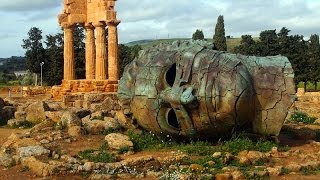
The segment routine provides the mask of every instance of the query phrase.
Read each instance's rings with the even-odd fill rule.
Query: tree
[[[310,81],[314,82],[315,88],[316,91],[317,89],[317,83],[320,79],[320,74],[319,76],[320,70],[320,48],[319,39],[319,35],[315,34],[314,34],[310,36],[309,45],[309,51],[308,51],[310,59],[309,60],[309,65],[310,63],[309,69],[309,73]]]
[[[195,40],[204,40],[204,35],[202,30],[197,29],[195,33],[192,35],[192,39]]]
[[[259,36],[260,41],[257,43],[258,55],[261,56],[272,56],[277,55],[279,54],[279,50],[278,37],[276,31],[277,30],[265,30],[260,33],[260,38]]]
[[[139,51],[143,49],[141,47],[140,45],[136,45],[131,47],[121,44],[119,46],[119,52],[118,50],[119,55],[120,77],[121,77],[123,73],[126,66],[127,65],[135,59],[139,55]]]
[[[227,47],[225,33],[224,20],[223,16],[220,15],[217,20],[217,23],[215,29],[215,33],[213,37],[213,39],[214,45],[216,50],[223,51],[227,51]]]
[[[39,29],[35,27],[33,27],[29,30],[28,35],[28,39],[23,39],[23,42],[22,47],[27,50],[26,51],[25,55],[26,61],[26,68],[30,70],[31,72],[36,73],[40,73],[40,63],[45,60],[45,49],[43,48],[42,41],[42,31]]]
[[[48,35],[47,34],[45,43],[47,48],[46,49],[46,58],[47,56],[48,63],[43,66],[44,70],[44,80],[47,84],[51,86],[54,85],[60,85],[63,78],[63,58],[64,60],[63,53],[63,37],[62,33],[59,33],[55,35]]]
[[[242,35],[242,39],[239,46],[235,47],[235,53],[239,53],[245,55],[255,55],[256,53],[256,43],[253,39],[251,35]]]

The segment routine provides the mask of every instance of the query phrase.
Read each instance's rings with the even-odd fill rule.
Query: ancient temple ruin
[[[93,91],[110,92],[116,92],[119,78],[118,47],[118,38],[117,27],[120,22],[116,17],[115,4],[115,0],[64,0],[64,8],[62,13],[58,16],[59,22],[64,32],[64,76],[62,84],[59,90],[54,93],[63,94],[69,92],[89,92]],[[85,56],[86,60],[85,64],[86,74],[86,79],[77,81],[75,73],[75,60],[73,40],[73,27],[78,24],[82,25],[85,29],[86,34],[85,47]],[[106,33],[108,33],[107,39],[106,37]]]

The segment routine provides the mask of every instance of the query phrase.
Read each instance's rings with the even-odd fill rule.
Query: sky
[[[320,30],[320,0],[118,0],[116,4],[116,9],[118,12],[118,18],[122,23],[118,26],[120,43],[125,43],[137,40],[147,39],[178,38],[190,38],[197,29],[202,29],[206,38],[212,38],[218,15],[224,15],[226,35],[236,37],[240,37],[245,34],[249,34],[257,37],[262,30],[276,29],[279,30],[284,26],[291,30],[291,34],[299,34],[304,35],[306,39],[312,34],[318,34]],[[22,40],[28,38],[27,33],[31,27],[39,27],[43,32],[43,36],[50,34],[55,34],[61,31],[57,21],[57,16],[62,10],[62,4],[63,0],[1,0],[0,7],[0,17],[1,21],[0,30],[0,57],[23,56],[25,51],[21,46]]]

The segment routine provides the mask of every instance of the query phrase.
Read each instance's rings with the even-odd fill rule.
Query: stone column
[[[73,25],[65,25],[63,26],[64,32],[64,80],[74,80],[75,78],[75,68],[74,51],[74,46],[73,41],[74,43],[73,36]]]
[[[111,80],[119,80],[119,70],[118,51],[118,40],[117,25],[121,22],[117,20],[115,20],[107,23],[108,27],[108,79]]]
[[[106,71],[107,65],[107,60],[106,62],[107,57],[106,40],[106,32],[105,27],[107,26],[103,23],[99,23],[94,25],[96,29],[96,71],[95,75],[96,80],[105,80],[107,77]]]
[[[85,26],[86,32],[86,39],[85,43],[86,47],[85,46],[86,52],[85,50],[86,60],[86,79],[90,80],[95,79],[95,66],[96,50],[95,41],[94,28],[95,27],[90,24],[88,24]]]

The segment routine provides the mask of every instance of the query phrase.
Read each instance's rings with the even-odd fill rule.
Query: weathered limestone
[[[90,24],[88,24],[85,26],[86,32],[86,43],[85,41],[86,49],[86,79],[92,80],[90,79],[95,79],[95,62],[96,50],[95,39],[94,30],[94,26]]]
[[[144,50],[132,63],[127,66],[124,74],[119,83],[118,97],[122,104],[123,111],[127,111],[128,116],[132,115],[143,128],[158,134],[162,133],[185,137],[198,138],[220,138],[229,134],[234,131],[240,131],[247,130],[251,133],[270,136],[278,136],[291,106],[295,98],[294,74],[289,60],[284,56],[262,57],[245,56],[212,50],[212,46],[204,41],[178,41],[170,45],[161,45]]]
[[[108,26],[108,78],[111,80],[118,80],[119,78],[119,72],[118,53],[118,44],[117,29],[117,25],[121,22],[119,21],[112,21],[107,24]]]
[[[74,80],[75,78],[75,65],[74,54],[73,35],[73,26],[71,25],[65,25],[63,26],[64,32],[64,80]]]
[[[106,41],[106,32],[105,27],[106,27],[104,23],[99,23],[95,25],[96,29],[96,80],[102,80],[106,79],[107,76],[106,71],[107,64],[106,60],[107,56]]]
[[[60,88],[54,88],[58,93],[56,94],[63,94],[74,93],[69,87],[69,84],[75,84],[69,82],[76,80],[75,73],[75,62],[73,42],[73,27],[76,25],[84,25],[86,32],[86,42],[85,40],[86,48],[86,62],[85,66],[86,72],[86,77],[85,79],[90,81],[81,81],[81,83],[88,83],[82,87],[85,89],[79,89],[75,92],[89,92],[93,91],[108,92],[116,92],[116,88],[119,78],[118,46],[118,41],[117,26],[120,22],[117,18],[115,8],[114,10],[116,0],[89,0],[91,1],[82,0],[72,1],[68,0],[64,0],[64,7],[63,12],[58,17],[59,23],[64,29],[64,79]],[[91,85],[93,81],[96,84],[102,81],[109,81],[102,84],[112,84],[107,86],[109,87],[95,89],[95,87]],[[108,25],[108,43],[106,36],[106,28]],[[91,88],[86,90],[85,87]]]

